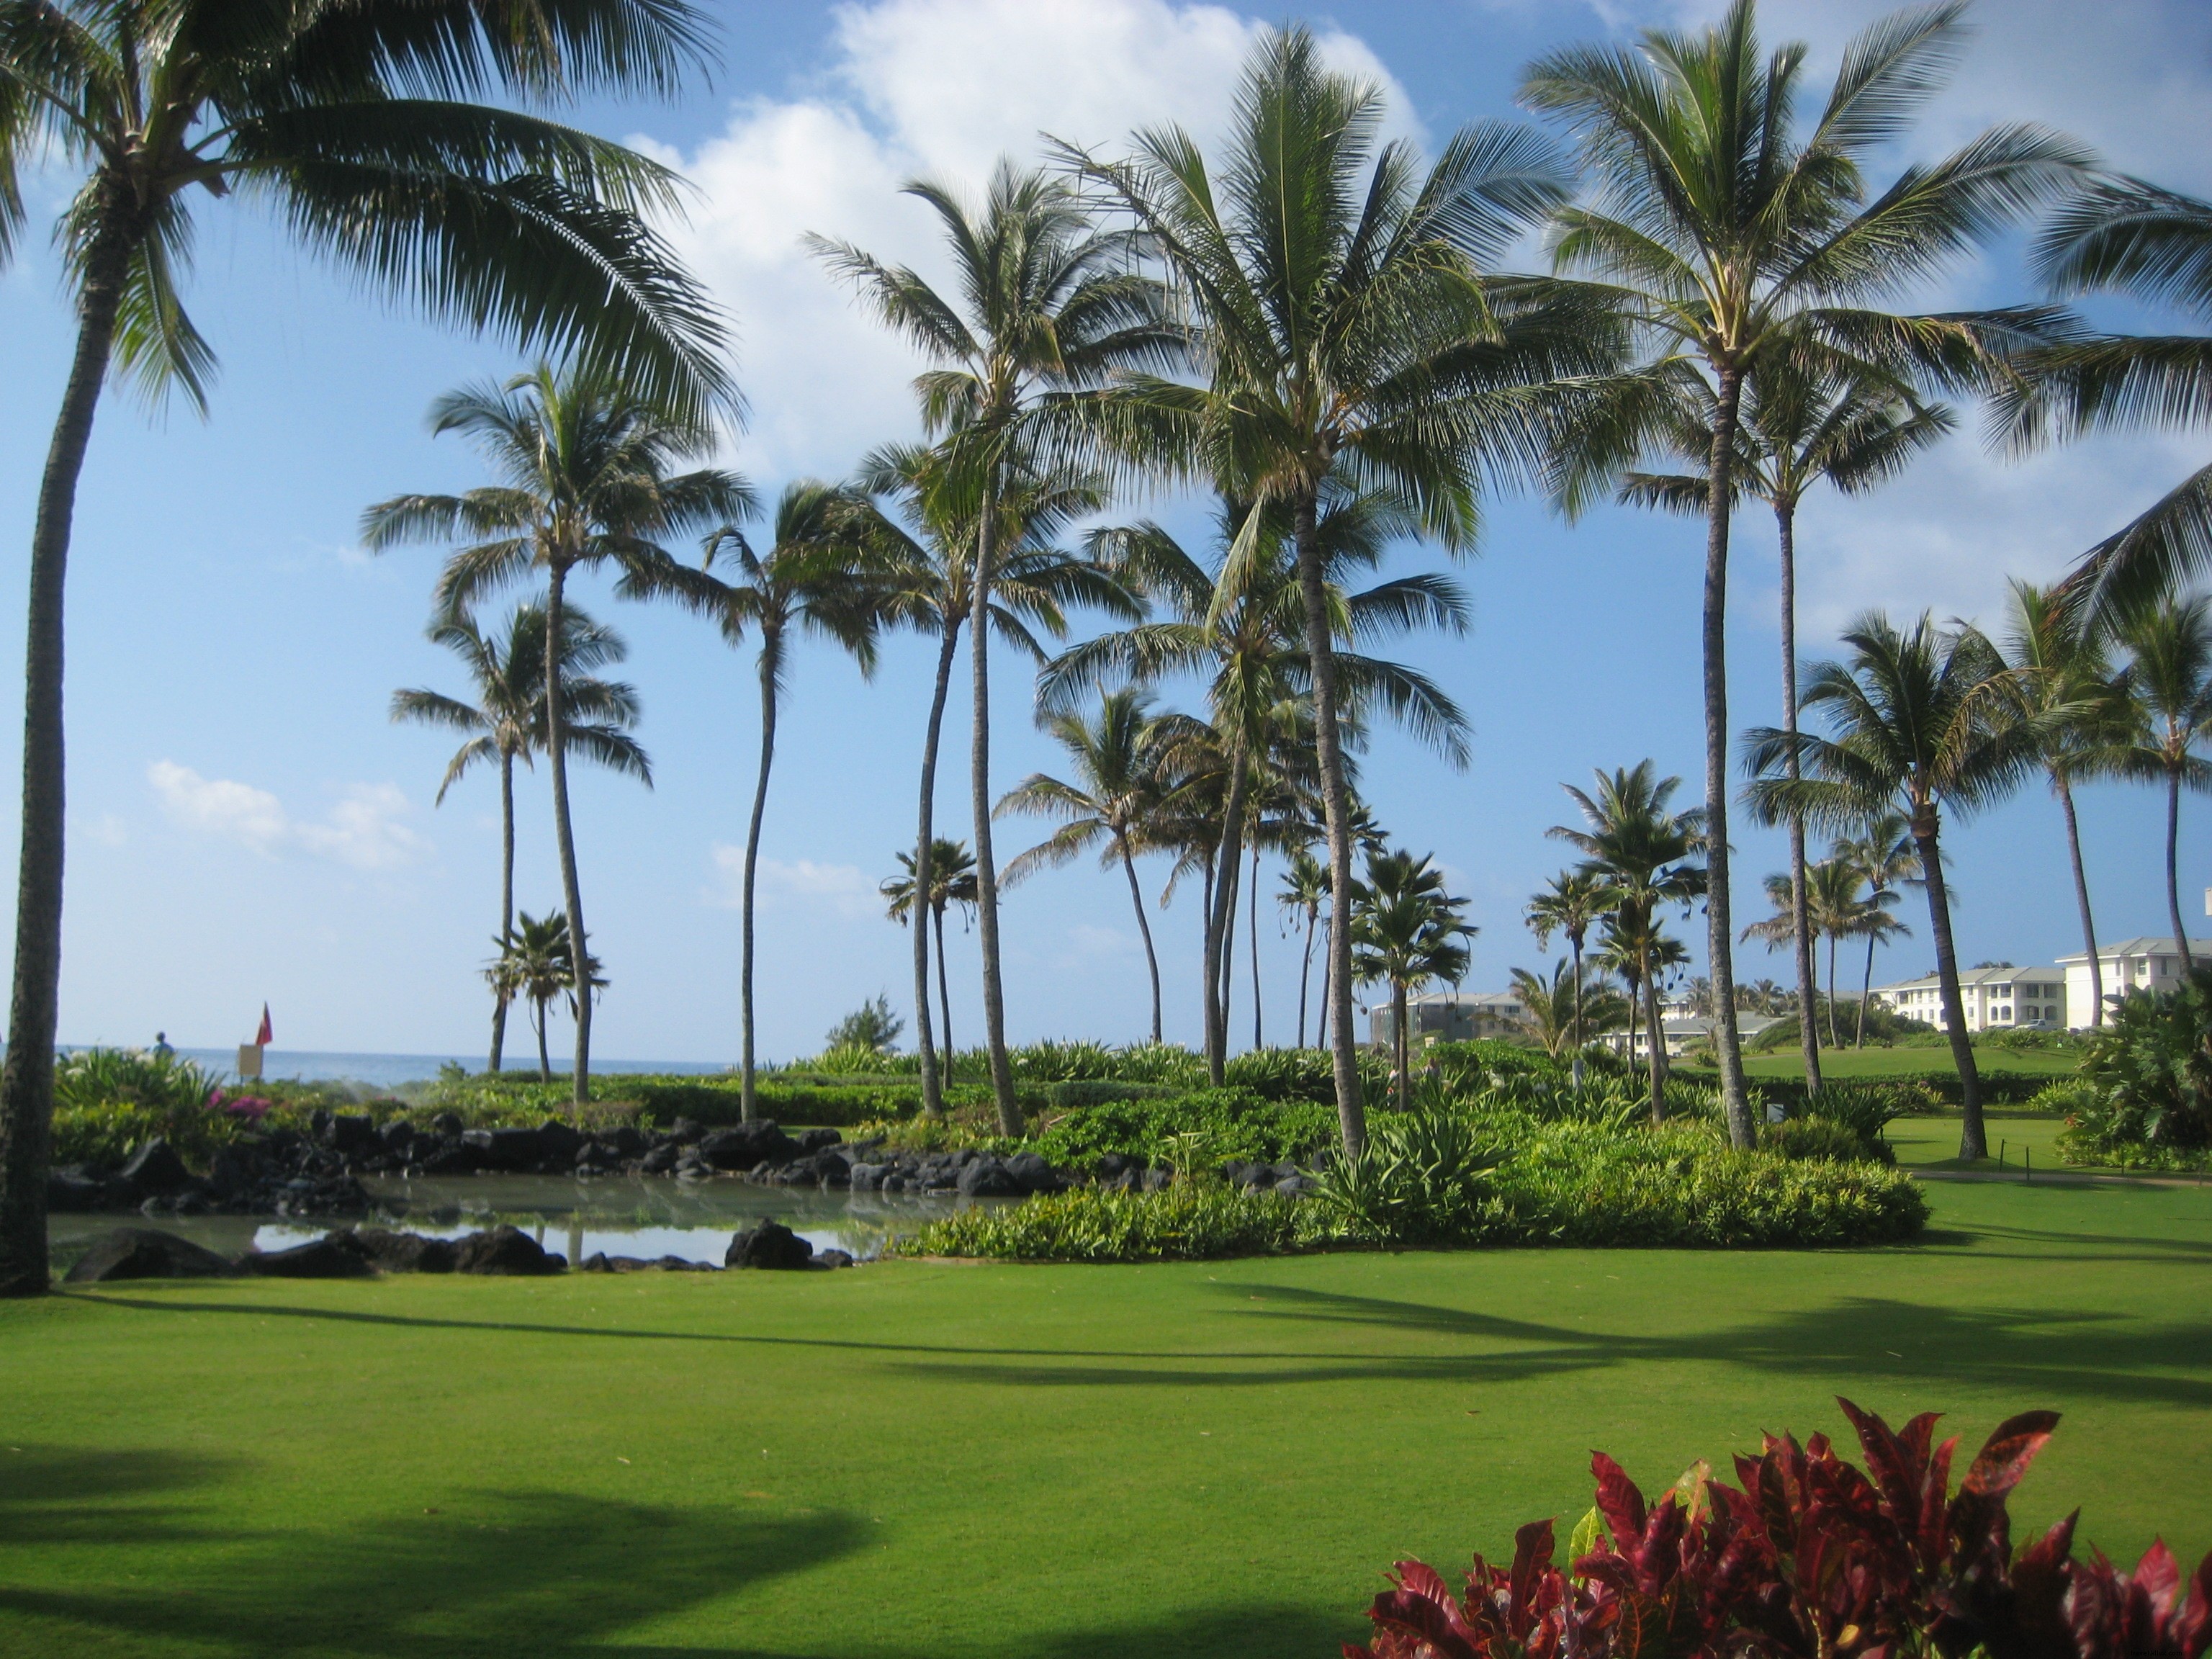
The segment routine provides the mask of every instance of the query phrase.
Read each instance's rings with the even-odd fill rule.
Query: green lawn
[[[1956,1069],[1948,1046],[1822,1049],[1821,1064],[1824,1077],[1838,1079],[1893,1077],[1938,1072],[1954,1074]],[[1979,1045],[1974,1049],[1978,1069],[1984,1074],[2005,1073],[2038,1076],[2072,1075],[2079,1067],[2078,1054],[2043,1052]],[[1793,1043],[1787,1052],[1746,1055],[1745,1066],[1749,1077],[1803,1078],[1803,1060]]]
[[[819,1656],[821,1659],[1334,1655],[1391,1559],[1417,1553],[1455,1571],[1472,1547],[1502,1553],[1520,1520],[1585,1510],[1589,1449],[1611,1449],[1650,1488],[1775,1428],[1841,1430],[1837,1391],[1898,1419],[1936,1407],[1972,1443],[2011,1410],[2051,1405],[2067,1421],[2015,1504],[2021,1524],[2039,1528],[2080,1504],[2085,1535],[2130,1560],[2160,1528],[2190,1562],[2211,1545],[2212,1194],[2189,1188],[2064,1189],[2008,1184],[1936,1186],[1937,1231],[1921,1246],[1863,1254],[1507,1253],[1370,1255],[1127,1268],[890,1264],[832,1274],[145,1285],[0,1307],[0,1654],[155,1656]]]

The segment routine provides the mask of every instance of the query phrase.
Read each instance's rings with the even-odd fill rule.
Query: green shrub
[[[205,1108],[219,1085],[218,1075],[173,1054],[144,1050],[94,1048],[57,1054],[52,1093],[57,1108],[81,1108],[118,1104],[148,1108],[161,1112],[197,1111]]]
[[[1807,1115],[1790,1117],[1781,1123],[1764,1126],[1759,1142],[1764,1148],[1792,1160],[1827,1159],[1840,1162],[1869,1162],[1893,1165],[1895,1154],[1879,1137],[1868,1140],[1853,1124],[1820,1115]]]
[[[1180,1085],[1171,1084],[1133,1082],[1105,1079],[1079,1079],[1048,1085],[1042,1092],[1047,1106],[1061,1109],[1091,1107],[1119,1102],[1173,1097],[1185,1091]]]
[[[1366,1143],[1356,1155],[1335,1154],[1328,1160],[1311,1203],[1328,1237],[1363,1243],[1414,1244],[1451,1242],[1479,1232],[1487,1190],[1487,1175],[1503,1156],[1468,1118],[1439,1113],[1397,1115],[1373,1124]]]
[[[2212,963],[2197,967],[2172,993],[2132,991],[2117,1000],[2105,1025],[2090,1037],[2082,1068],[2083,1079],[2094,1087],[2069,1112],[2075,1145],[2111,1152],[2193,1152],[2212,1143]]]
[[[1191,1157],[1190,1144],[1178,1138],[1198,1135],[1215,1154],[1214,1163],[1238,1160],[1274,1162],[1301,1158],[1331,1142],[1338,1130],[1334,1109],[1315,1103],[1267,1101],[1246,1089],[1198,1090],[1170,1097],[1115,1101],[1071,1110],[1048,1123],[1032,1139],[1033,1149],[1057,1165],[1086,1170],[1109,1152],[1180,1166]]]
[[[1264,1048],[1250,1050],[1231,1058],[1224,1067],[1224,1080],[1230,1086],[1243,1088],[1271,1101],[1334,1102],[1334,1080],[1332,1054],[1324,1048]]]
[[[974,1206],[892,1242],[887,1253],[1044,1261],[1107,1262],[1206,1259],[1283,1253],[1297,1245],[1301,1202],[1269,1192],[1244,1192],[1212,1180],[1193,1177],[1156,1193],[1130,1194],[1085,1187],[1032,1198],[1014,1206]]]

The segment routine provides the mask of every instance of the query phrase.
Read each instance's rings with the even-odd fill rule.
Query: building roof
[[[1976,986],[2015,984],[2027,980],[2047,981],[2060,974],[2061,963],[1960,970],[1958,977],[1961,988]],[[1914,979],[1873,988],[1876,993],[1886,994],[1936,988],[1940,982],[1938,975],[1932,972]]]
[[[1468,993],[1454,990],[1450,991],[1425,993],[1407,997],[1408,1006],[1443,1006],[1499,1008],[1522,1006],[1519,994],[1510,992],[1483,993]]]
[[[2115,943],[2100,943],[2099,951],[2100,957],[2124,957],[2153,955],[2177,955],[2174,936],[2140,936]],[[2212,954],[2212,940],[2191,938],[2189,947],[2192,955]],[[2056,959],[2057,964],[2087,963],[2087,953],[2084,951],[2061,956]]]

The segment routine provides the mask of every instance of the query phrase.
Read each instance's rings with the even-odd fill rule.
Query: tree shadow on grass
[[[778,1650],[783,1632],[748,1633],[733,1614],[728,1644],[671,1649],[637,1640],[655,1621],[774,1577],[808,1569],[848,1554],[862,1542],[865,1523],[835,1512],[770,1519],[718,1509],[677,1509],[551,1492],[481,1493],[448,1501],[436,1511],[270,1535],[198,1579],[179,1570],[158,1588],[45,1589],[0,1586],[0,1613],[37,1617],[49,1631],[97,1631],[127,1652],[168,1643],[261,1659],[314,1652],[384,1659],[453,1659],[456,1655],[547,1659],[603,1653],[751,1655]]]
[[[108,1449],[29,1445],[0,1449],[0,1547],[72,1543],[175,1543],[212,1535],[179,1523],[184,1511],[171,1503],[142,1501],[158,1494],[177,1493],[214,1484],[240,1467],[237,1459],[150,1449]]]

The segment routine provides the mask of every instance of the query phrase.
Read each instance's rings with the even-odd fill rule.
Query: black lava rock
[[[78,1164],[50,1170],[47,1179],[46,1207],[50,1212],[89,1212],[100,1209],[106,1182]]]
[[[750,1170],[764,1162],[778,1164],[791,1162],[800,1155],[801,1147],[771,1121],[760,1121],[715,1131],[699,1140],[698,1150],[706,1163],[716,1170]]]
[[[81,1284],[131,1279],[228,1277],[238,1271],[227,1258],[177,1235],[153,1229],[118,1228],[96,1242],[65,1275],[64,1283]]]
[[[765,1218],[752,1228],[735,1234],[725,1255],[726,1267],[795,1270],[808,1267],[813,1255],[812,1246],[781,1223]]]
[[[252,1249],[238,1258],[235,1264],[240,1272],[250,1276],[310,1279],[361,1278],[373,1275],[374,1270],[365,1253],[349,1234],[332,1234],[310,1242],[270,1253]]]
[[[450,1273],[455,1270],[459,1249],[453,1241],[382,1229],[363,1229],[351,1236],[372,1264],[386,1272]]]
[[[1026,1188],[1000,1158],[986,1157],[969,1162],[959,1172],[957,1188],[964,1195],[974,1197],[1011,1197],[1022,1195]]]
[[[531,1236],[509,1224],[471,1235],[459,1243],[455,1264],[456,1271],[465,1273],[518,1276],[538,1276],[564,1271],[565,1259],[546,1252]]]
[[[802,1131],[796,1139],[801,1152],[812,1153],[842,1144],[842,1137],[840,1131],[832,1127],[818,1127]]]
[[[154,1196],[171,1196],[195,1184],[195,1178],[164,1138],[156,1136],[137,1147],[119,1171],[119,1179],[141,1198]]]

